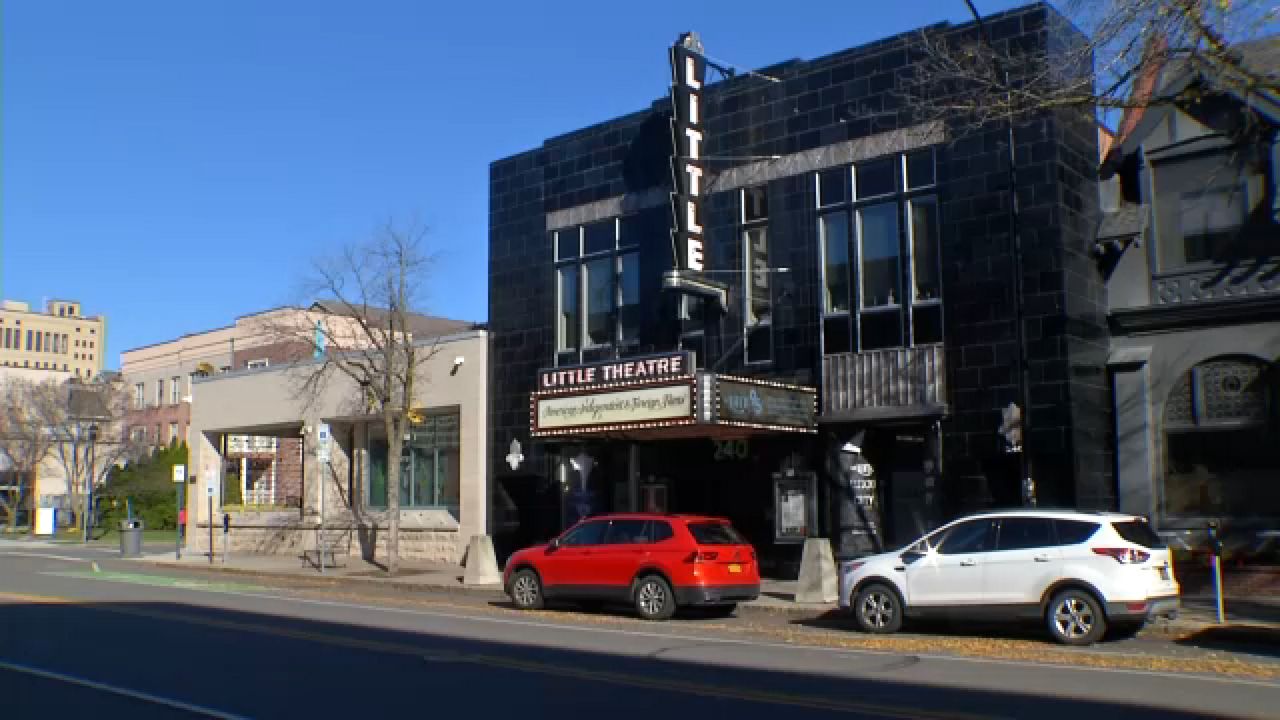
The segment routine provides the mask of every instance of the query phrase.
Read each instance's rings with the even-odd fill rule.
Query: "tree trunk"
[[[388,527],[387,550],[388,554],[387,567],[388,573],[394,576],[398,569],[399,563],[400,505],[400,493],[401,457],[403,450],[403,437],[401,427],[402,423],[396,418],[388,416],[385,421],[388,438],[387,481],[387,499]]]

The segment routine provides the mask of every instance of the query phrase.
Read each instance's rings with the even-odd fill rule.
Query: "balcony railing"
[[[278,439],[274,437],[262,436],[230,435],[227,439],[227,452],[232,453],[266,453],[275,452]]]
[[[898,415],[913,415],[940,412],[946,404],[944,347],[940,344],[912,347],[827,355],[823,359],[822,399],[823,415],[842,416],[888,417]]]

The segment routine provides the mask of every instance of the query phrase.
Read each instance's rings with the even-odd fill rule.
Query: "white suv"
[[[937,616],[1043,620],[1056,641],[1071,645],[1088,645],[1102,638],[1109,624],[1115,629],[1135,631],[1152,617],[1177,615],[1180,589],[1175,579],[1167,546],[1142,518],[1127,514],[1029,510],[976,514],[953,521],[903,549],[840,564],[840,607],[851,610],[860,629],[883,634],[899,630],[904,617]]]

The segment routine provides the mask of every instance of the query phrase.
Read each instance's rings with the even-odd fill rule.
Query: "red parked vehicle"
[[[757,599],[761,586],[754,548],[723,518],[638,513],[598,516],[583,520],[547,544],[524,549],[511,556],[504,569],[504,587],[516,606],[522,609],[540,609],[546,600],[569,600],[587,603],[631,603],[642,618],[653,620],[669,619],[679,607],[701,606],[723,615],[731,614],[738,603]]]

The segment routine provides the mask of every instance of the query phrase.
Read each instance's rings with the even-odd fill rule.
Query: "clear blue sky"
[[[756,2],[474,2],[291,0],[10,0],[3,3],[3,297],[38,303],[45,297],[70,297],[109,319],[108,367],[118,367],[118,351],[229,323],[238,315],[298,300],[297,287],[310,258],[367,235],[381,219],[417,216],[429,225],[443,260],[430,285],[428,312],[480,321],[486,317],[487,172],[490,161],[537,146],[542,139],[640,108],[667,91],[666,49],[681,31],[698,30],[710,55],[742,68],[756,68],[794,57],[811,58],[934,22],[968,18],[963,0]],[[1023,4],[1017,0],[977,0],[983,13]]]

